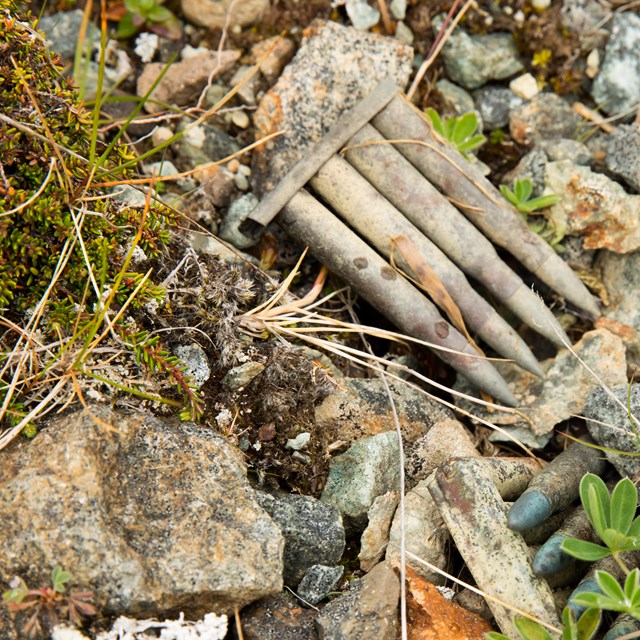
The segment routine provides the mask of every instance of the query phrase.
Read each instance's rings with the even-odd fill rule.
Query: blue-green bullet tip
[[[546,518],[550,516],[552,511],[550,503],[547,497],[539,491],[535,490],[525,491],[512,506],[508,515],[508,527],[513,530],[518,531],[524,531],[534,527],[542,523]]]

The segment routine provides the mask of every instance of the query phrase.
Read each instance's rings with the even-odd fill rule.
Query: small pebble
[[[305,448],[308,444],[312,435],[308,432],[304,432],[299,434],[294,438],[287,440],[285,447],[291,449],[295,451],[299,451]]]
[[[158,126],[153,132],[151,138],[154,146],[158,146],[162,144],[171,138],[175,134],[169,127],[163,126]]]
[[[245,129],[249,127],[250,123],[250,118],[244,110],[237,110],[230,113],[230,119],[232,123],[240,128]]]
[[[295,461],[308,466],[312,463],[310,457],[298,451],[294,451],[294,452],[291,457]]]
[[[244,192],[248,191],[250,187],[249,182],[246,176],[238,172],[234,176],[234,183],[237,189]]]
[[[536,80],[532,74],[526,73],[511,81],[509,85],[510,90],[516,95],[526,100],[530,100],[537,95],[540,91]]]
[[[537,11],[542,11],[549,8],[551,4],[551,0],[532,0],[532,7]]]
[[[600,69],[600,54],[598,49],[593,49],[588,55],[586,59],[586,67],[585,72],[588,78],[593,79],[598,73]]]

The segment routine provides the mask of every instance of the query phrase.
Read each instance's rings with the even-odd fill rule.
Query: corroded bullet
[[[539,524],[556,511],[567,507],[574,502],[579,495],[579,487],[582,477],[589,472],[599,475],[603,473],[607,463],[599,450],[580,443],[573,443],[559,455],[533,480],[527,489],[514,504],[509,511],[508,522],[509,527],[516,531],[526,530]]]
[[[392,258],[407,274],[412,275],[412,271],[398,251],[394,249],[393,239],[399,236],[408,238],[420,255],[435,273],[455,301],[460,310],[469,330],[506,358],[512,359],[521,366],[537,375],[542,376],[542,372],[537,361],[525,343],[513,329],[471,286],[464,275],[435,244],[426,237],[354,168],[343,159],[333,156],[309,182],[313,189],[347,223],[388,259]],[[542,305],[544,310],[560,332],[564,333],[551,313]]]
[[[404,140],[395,147],[435,186],[455,201],[455,205],[491,240],[511,253],[530,271],[573,304],[595,316],[601,315],[593,298],[579,278],[545,241],[529,230],[525,222],[481,173],[467,162],[461,154],[438,138],[424,116],[403,97],[397,96],[371,121],[375,128],[388,140]]]
[[[537,576],[547,577],[565,570],[571,566],[576,565],[581,562],[562,550],[562,542],[569,538],[576,538],[595,542],[592,528],[585,510],[580,506],[570,515],[558,529],[540,548],[536,554],[533,564],[533,569]]]
[[[503,468],[496,466],[493,459],[462,458],[451,460],[440,467],[436,475],[436,480],[429,488],[458,549],[474,577],[479,588],[488,595],[498,598],[508,606],[506,607],[487,597],[488,603],[502,632],[513,637],[517,635],[513,622],[513,612],[508,608],[509,604],[557,627],[558,620],[552,593],[547,583],[533,574],[530,564],[530,552],[522,537],[507,527],[506,511],[501,492],[507,495],[527,482],[533,474],[531,467],[518,461],[499,461]],[[514,471],[510,474],[505,468],[509,464]],[[486,464],[485,460],[492,460],[491,465]]]
[[[304,244],[312,245],[314,255],[331,270],[360,292],[364,298],[407,334],[441,347],[446,350],[436,349],[438,356],[471,381],[474,385],[490,394],[501,402],[514,406],[516,401],[508,386],[490,363],[478,357],[478,353],[456,329],[442,318],[435,306],[412,285],[395,271],[370,247],[305,190],[300,190],[280,214],[279,221],[293,238]]]
[[[363,177],[391,202],[427,237],[465,273],[483,284],[492,295],[506,306],[526,324],[560,347],[569,340],[551,312],[537,295],[501,260],[493,246],[467,218],[460,213],[393,145],[386,143],[385,139],[370,125],[366,125],[348,142],[345,157]]]
[[[637,619],[627,614],[620,614],[610,628],[608,632],[604,635],[603,640],[616,640],[623,637],[640,631],[640,620]]]

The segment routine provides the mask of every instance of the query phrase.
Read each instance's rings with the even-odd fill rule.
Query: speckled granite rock
[[[561,97],[553,93],[542,93],[511,112],[509,123],[510,130],[513,137],[520,144],[537,144],[544,140],[551,140],[561,138],[573,138],[581,122],[580,118],[568,102]]]
[[[0,579],[6,582],[18,574],[30,584],[46,583],[55,564],[72,570],[76,587],[93,589],[99,610],[140,617],[175,609],[196,617],[212,611],[224,613],[281,590],[283,541],[279,528],[258,504],[247,481],[245,463],[237,450],[210,430],[186,424],[170,424],[159,419],[116,413],[96,405],[89,412],[80,412],[56,419],[31,442],[16,440],[4,453],[0,473],[0,521],[13,523],[0,535]]]
[[[599,72],[594,81],[591,92],[593,98],[603,111],[608,114],[618,114],[630,109],[640,101],[640,58],[637,53],[640,48],[640,16],[630,12],[614,13],[611,25],[611,33],[606,47],[604,61]]]
[[[413,50],[395,40],[363,32],[331,22],[316,20],[305,32],[305,37],[296,55],[286,68],[276,84],[262,99],[254,116],[258,138],[280,130],[287,130],[287,134],[269,142],[258,152],[254,152],[254,177],[263,191],[268,191],[311,146],[322,138],[343,113],[351,108],[387,76],[392,76],[402,89],[407,82],[411,71]]]

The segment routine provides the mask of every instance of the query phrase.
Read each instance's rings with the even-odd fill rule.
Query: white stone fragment
[[[142,32],[136,39],[134,52],[139,56],[143,63],[147,63],[151,62],[158,48],[159,42],[159,38],[157,34],[146,32]]]
[[[540,91],[536,80],[532,74],[526,73],[511,81],[509,87],[514,94],[526,100],[530,100],[536,96]]]
[[[347,14],[353,25],[357,29],[365,31],[376,25],[380,19],[380,12],[372,7],[364,0],[346,0],[345,6]]]

